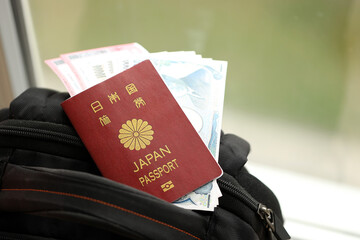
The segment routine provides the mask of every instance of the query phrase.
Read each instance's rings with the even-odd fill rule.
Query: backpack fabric
[[[210,240],[233,239],[247,240],[266,239],[290,239],[283,226],[283,220],[280,205],[272,191],[244,168],[250,148],[246,141],[232,134],[221,134],[219,162],[225,174],[217,180],[223,195],[219,200],[219,205],[214,212],[194,211],[180,208],[144,192],[102,177],[92,159],[59,104],[67,99],[70,95],[47,89],[31,88],[12,101],[9,108],[0,110],[0,239],[157,239],[206,239]]]

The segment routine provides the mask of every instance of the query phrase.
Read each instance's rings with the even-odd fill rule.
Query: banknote
[[[78,81],[82,88],[86,89],[111,77],[115,75],[128,68],[126,64],[123,66],[115,63],[119,58],[123,60],[122,62],[126,62],[126,59],[131,58],[131,56],[135,56],[136,54],[140,54],[144,55],[148,53],[147,50],[137,43],[133,43],[129,44],[125,44],[99,48],[63,54],[60,55],[61,59],[66,63],[67,63],[74,73]]]
[[[194,61],[180,61],[155,58],[150,58],[160,75],[178,103],[216,160],[218,159],[219,143],[221,131],[221,124],[225,86],[227,62],[223,61],[200,61],[195,59]],[[215,180],[174,202],[174,204],[186,208],[202,210],[212,210],[218,203],[218,198],[222,195]]]
[[[50,59],[45,61],[45,62],[55,73],[60,79],[71,96],[73,96],[82,91],[85,90],[83,87],[81,87],[74,73],[71,69],[68,64],[67,64],[60,58],[53,58],[55,59]]]
[[[220,130],[222,115],[227,63],[224,61],[213,61],[213,64],[198,62],[190,62],[169,60],[150,58],[152,62],[176,100],[190,120],[193,124],[194,128],[198,131],[202,139],[217,160],[218,156],[218,147],[217,140],[220,135]]]

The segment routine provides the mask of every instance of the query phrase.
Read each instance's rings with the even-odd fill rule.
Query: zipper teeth
[[[27,128],[14,126],[1,126],[0,131],[1,134],[12,135],[22,136],[29,137],[33,137],[39,139],[50,140],[54,140],[70,144],[81,145],[82,145],[82,143],[80,139],[76,136],[74,136],[62,133],[54,132],[46,130],[38,129]]]
[[[257,211],[259,203],[259,202],[254,199],[250,194],[237,187],[231,183],[222,179],[218,179],[219,185],[220,185],[227,190],[232,193],[238,198],[245,203],[254,210]]]

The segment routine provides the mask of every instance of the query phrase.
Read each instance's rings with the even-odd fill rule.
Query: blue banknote
[[[208,65],[199,63],[189,63],[181,61],[151,59],[155,67],[158,71],[162,78],[176,100],[190,120],[202,139],[216,159],[218,158],[218,151],[221,120],[223,108],[224,89],[225,85],[226,71],[226,62],[218,61],[218,69]],[[190,68],[189,72],[185,68]]]
[[[221,123],[223,108],[227,62],[223,61],[214,61],[210,60],[202,61],[179,61],[154,58],[150,59],[178,103],[216,160],[218,159],[218,154],[220,142],[221,127]],[[217,204],[221,193],[217,186],[216,181],[212,181],[173,203],[185,208],[205,210],[212,210]]]

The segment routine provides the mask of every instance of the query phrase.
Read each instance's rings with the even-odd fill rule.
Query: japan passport
[[[222,170],[205,145],[149,60],[146,60],[125,71],[70,98],[62,103],[63,108],[96,164],[104,177],[111,179],[149,193],[167,201],[171,202],[192,191],[218,177],[222,175]]]

